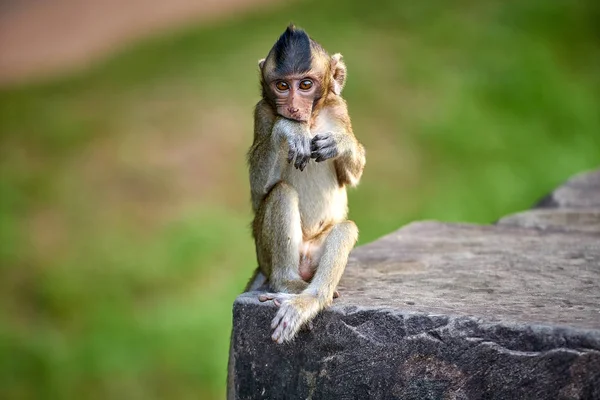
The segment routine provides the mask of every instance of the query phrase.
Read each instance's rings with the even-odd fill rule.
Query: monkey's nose
[[[288,111],[293,114],[298,112],[299,110],[298,108],[290,107],[288,107]]]

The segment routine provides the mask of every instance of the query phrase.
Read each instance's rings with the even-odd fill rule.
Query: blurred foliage
[[[343,52],[350,72],[345,92],[357,136],[367,147],[367,167],[360,187],[350,192],[351,216],[360,227],[363,244],[418,218],[489,223],[505,214],[527,208],[570,175],[600,164],[600,3],[592,0],[424,1],[339,2],[324,0],[282,5],[271,10],[149,39],[82,73],[53,81],[0,90],[0,398],[82,398],[96,399],[223,398],[232,303],[256,264],[248,226],[251,219],[244,154],[252,138],[251,108],[258,99],[257,64],[291,19],[332,52]]]

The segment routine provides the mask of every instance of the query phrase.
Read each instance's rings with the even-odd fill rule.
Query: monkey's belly
[[[346,219],[348,210],[346,189],[339,186],[333,162],[331,160],[320,163],[311,160],[303,172],[296,169],[290,164],[283,173],[281,178],[296,189],[299,199],[299,208],[302,226],[303,240],[306,241],[314,238],[333,225]]]

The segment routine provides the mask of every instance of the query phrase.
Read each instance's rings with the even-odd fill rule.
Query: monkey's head
[[[311,120],[311,116],[320,108],[328,95],[340,95],[346,79],[346,67],[342,60],[341,54],[330,55],[316,42],[309,37],[304,30],[297,28],[291,24],[277,41],[268,54],[267,58],[259,61],[261,76],[262,96],[280,115],[286,118],[302,122],[307,122]]]

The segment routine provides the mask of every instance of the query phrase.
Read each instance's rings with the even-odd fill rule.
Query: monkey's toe
[[[309,332],[313,330],[314,329],[314,325],[312,321],[309,321],[302,326],[303,330],[305,330]]]
[[[265,302],[271,300],[272,300],[275,298],[275,294],[271,293],[266,293],[268,294],[260,294],[258,298],[260,302]]]
[[[294,306],[286,301],[278,311],[270,326],[274,329],[271,339],[279,344],[292,340],[302,325],[301,316]]]
[[[265,293],[258,296],[259,301],[262,302],[270,301],[272,300],[277,307],[281,306],[281,305],[285,300],[290,298],[291,294],[285,293]]]

